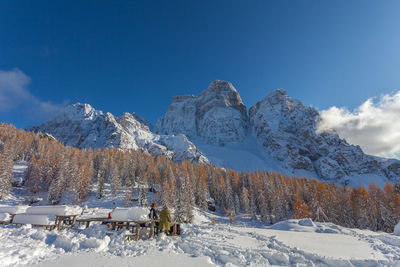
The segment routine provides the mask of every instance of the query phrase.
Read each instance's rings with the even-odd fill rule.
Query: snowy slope
[[[1,226],[0,237],[0,265],[5,266],[17,265],[24,266],[52,266],[56,265],[67,266],[106,266],[111,263],[115,266],[126,266],[140,263],[144,266],[153,266],[162,262],[165,267],[185,264],[202,266],[295,266],[396,266],[400,265],[400,237],[391,234],[344,228],[330,223],[314,223],[307,219],[285,221],[269,227],[248,223],[247,219],[239,218],[236,224],[231,225],[226,222],[226,218],[206,213],[196,212],[197,225],[183,225],[183,232],[181,236],[127,242],[123,240],[124,231],[115,234],[110,237],[106,236],[107,228],[103,225],[95,225],[80,231],[74,230],[50,232],[42,229],[28,227]],[[213,225],[209,219],[215,218],[219,223]]]
[[[184,135],[157,135],[150,131],[148,122],[137,114],[125,113],[120,117],[116,117],[111,114],[96,110],[88,104],[82,104],[78,103],[67,107],[53,118],[39,126],[28,128],[28,129],[36,132],[49,133],[58,140],[65,143],[66,145],[81,148],[93,148],[116,147],[124,150],[129,149],[142,150],[156,155],[163,154],[178,162],[184,160],[188,160],[196,162],[209,162],[196,147]]]

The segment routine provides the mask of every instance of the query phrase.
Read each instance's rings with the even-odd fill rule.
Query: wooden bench
[[[133,239],[138,240],[140,236],[139,234],[141,228],[150,228],[149,238],[152,238],[153,236],[155,225],[155,220],[138,221],[128,220],[117,220],[109,219],[106,217],[93,217],[81,218],[77,217],[74,222],[79,224],[85,223],[86,228],[88,228],[91,222],[101,222],[104,224],[109,224],[112,231],[116,231],[124,229],[131,231],[131,234],[126,234],[126,239],[129,240]],[[108,232],[107,235],[111,235],[112,232]]]
[[[29,224],[36,227],[43,227],[50,230],[57,228],[57,230],[61,230],[65,228],[71,228],[74,226],[76,219],[77,215],[65,215],[61,216],[45,214],[20,214],[12,216],[14,217],[11,223],[18,225],[22,225]],[[19,218],[17,217],[17,221],[14,221],[15,216],[28,216],[27,219],[30,216],[35,217],[46,216],[51,218],[54,219],[54,223],[49,224],[31,223],[30,224],[29,219],[26,221],[22,220],[18,221]]]
[[[108,219],[103,222],[111,224],[111,228],[113,231],[117,231],[125,228],[126,229],[131,231],[131,233],[125,235],[127,241],[128,240],[134,239],[138,241],[140,237],[140,229],[146,228],[150,228],[149,234],[148,237],[151,238],[153,237],[154,233],[155,224],[155,220],[137,221],[127,220],[125,221]]]
[[[51,231],[57,227],[57,220],[56,220],[53,222],[48,224],[32,223],[24,222],[14,221],[14,218],[13,221],[9,224],[19,225],[21,225],[20,226],[29,224],[35,227],[42,227]],[[24,214],[20,214],[18,215],[22,215]]]

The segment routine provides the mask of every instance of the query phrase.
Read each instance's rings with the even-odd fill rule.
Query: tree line
[[[180,222],[191,222],[193,218],[193,208],[207,209],[210,201],[222,211],[233,216],[246,213],[253,218],[269,224],[292,218],[309,218],[321,222],[330,222],[347,227],[356,227],[362,229],[391,232],[400,218],[400,185],[394,186],[388,181],[383,189],[372,182],[367,188],[360,185],[355,188],[320,181],[308,178],[291,178],[275,172],[260,171],[256,172],[239,172],[218,167],[208,164],[196,164],[184,161],[179,164],[162,155],[156,156],[133,150],[123,151],[114,148],[94,149],[84,150],[65,146],[60,142],[44,135],[17,129],[12,125],[0,124],[0,198],[6,197],[11,189],[12,169],[14,162],[23,160],[29,162],[26,174],[26,186],[32,194],[47,192],[49,204],[57,204],[64,193],[73,193],[75,203],[82,203],[91,191],[95,190],[98,198],[103,198],[105,193],[105,184],[109,183],[111,187],[111,194],[116,195],[123,190],[125,206],[133,205],[135,191],[139,191],[139,205],[147,205],[147,192],[149,188],[156,192],[156,200],[159,205],[167,205],[174,210],[176,220]]]

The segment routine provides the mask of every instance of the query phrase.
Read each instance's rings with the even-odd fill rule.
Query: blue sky
[[[218,79],[231,81],[238,90],[248,108],[276,88],[285,88],[289,95],[321,110],[332,106],[345,107],[352,110],[371,97],[392,93],[400,88],[400,1],[277,1],[214,1],[1,1],[0,6],[0,72],[18,71],[26,80],[18,82],[25,94],[29,94],[24,103],[18,96],[8,97],[11,89],[0,91],[0,121],[14,123],[18,128],[36,124],[52,114],[58,107],[68,103],[83,102],[89,103],[98,109],[120,115],[125,111],[138,113],[153,122],[165,112],[173,95],[196,94],[206,89],[211,81]],[[1,108],[1,96],[8,107]]]

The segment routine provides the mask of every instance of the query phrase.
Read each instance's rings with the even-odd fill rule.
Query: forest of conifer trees
[[[84,202],[89,193],[95,188],[97,197],[104,198],[105,183],[110,183],[112,195],[117,195],[122,189],[125,193],[124,202],[127,206],[133,205],[133,194],[139,189],[139,204],[146,206],[148,189],[157,190],[156,199],[160,205],[166,204],[175,211],[175,219],[179,222],[191,222],[193,218],[193,207],[207,210],[209,200],[213,201],[220,211],[230,215],[247,214],[253,218],[269,224],[292,218],[311,218],[316,221],[333,223],[347,227],[356,227],[362,229],[391,232],[400,218],[400,187],[387,182],[383,190],[373,182],[366,188],[361,185],[355,188],[304,178],[290,178],[274,172],[238,172],[234,170],[228,170],[208,164],[194,164],[190,162],[176,163],[162,155],[156,156],[132,150],[127,151],[111,148],[83,150],[65,146],[61,143],[46,136],[16,129],[13,125],[0,124],[0,199],[5,198],[11,191],[12,170],[14,162],[23,160],[29,162],[26,174],[26,186],[32,195],[47,191],[47,199],[50,204],[57,204],[65,193],[72,193],[76,204]]]

